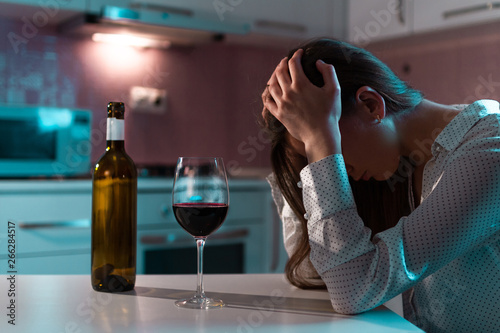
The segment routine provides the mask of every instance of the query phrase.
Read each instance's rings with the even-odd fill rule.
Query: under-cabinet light
[[[156,48],[162,48],[164,49],[170,47],[171,42],[164,40],[160,40],[126,34],[115,34],[97,33],[92,34],[92,40],[96,42],[101,42],[118,45],[132,46],[144,48],[149,48],[147,47]]]

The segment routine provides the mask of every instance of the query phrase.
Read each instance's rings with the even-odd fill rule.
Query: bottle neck
[[[110,116],[107,120],[107,130],[106,134],[107,144],[107,150],[113,149],[116,150],[124,150],[124,119],[118,119]]]
[[[107,140],[107,146],[106,151],[112,150],[119,151],[125,151],[125,149],[124,140]]]

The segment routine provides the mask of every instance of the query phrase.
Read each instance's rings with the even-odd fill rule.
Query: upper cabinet
[[[55,25],[71,17],[78,12],[84,12],[87,7],[87,0],[73,0],[69,1],[57,0],[53,1],[25,0],[0,0],[0,15],[17,19],[25,18],[24,21],[28,21],[38,28],[48,25]]]
[[[350,0],[348,6],[348,20],[347,24],[348,40],[356,44],[362,45],[374,41],[406,35],[411,33],[413,29],[413,0]]]
[[[354,43],[362,45],[375,41],[406,36],[412,34],[465,26],[500,20],[500,2],[490,2],[483,0],[366,0],[350,0],[348,4],[348,13],[347,32],[348,40]]]
[[[344,38],[344,30],[346,6],[346,1],[314,0],[315,1],[295,0],[261,0],[245,1],[241,0],[225,1],[220,0],[219,3],[234,3],[235,7],[229,8],[223,13],[219,12],[219,19],[226,19],[230,21],[236,20],[248,22],[250,24],[252,33],[301,39],[326,36]],[[217,0],[213,2],[215,7]]]
[[[59,10],[68,10],[81,11],[85,10],[87,4],[87,0],[76,0],[66,1],[62,0],[58,1],[50,1],[28,0],[0,0],[0,5],[8,4],[25,5],[36,7],[41,10],[46,10],[47,12],[51,12]]]
[[[76,13],[101,14],[105,6],[116,7],[133,10],[127,12],[133,20],[139,17],[152,25],[167,25],[175,20],[174,28],[185,28],[198,31],[222,32],[226,37],[226,41],[250,44],[278,46],[286,46],[295,45],[300,41],[316,37],[332,37],[342,39],[346,38],[348,0],[193,0],[73,0],[69,1],[9,0],[0,0],[1,14],[14,17],[31,16],[36,14],[38,19],[43,15],[51,17],[50,23],[57,24],[69,19]],[[56,12],[59,17],[51,18]]]
[[[224,32],[227,42],[237,42],[264,45],[291,46],[301,41],[316,37],[331,37],[348,40],[359,45],[381,40],[406,36],[417,33],[500,20],[500,1],[490,2],[483,0],[309,0],[70,0],[41,1],[37,0],[0,0],[1,15],[33,18],[38,22],[60,23],[77,12],[82,13],[100,14],[104,6],[112,6],[141,11],[141,17],[147,18],[152,25],[161,24],[165,21],[180,23],[175,28],[185,28],[200,31]]]
[[[103,6],[115,6],[157,11],[189,16],[195,19],[201,19],[214,22],[220,25],[239,25],[244,24],[248,26],[249,34],[244,36],[230,34],[226,36],[229,41],[247,42],[260,44],[273,43],[278,43],[289,40],[302,40],[314,37],[325,36],[340,38],[345,38],[345,17],[347,1],[316,0],[313,2],[305,0],[214,0],[207,1],[190,0],[89,0],[89,11],[98,14]]]
[[[483,0],[419,0],[414,2],[414,17],[415,15],[414,28],[414,32],[421,32],[439,29],[448,28],[480,23],[484,23],[489,21],[500,20],[500,2],[496,1],[491,2]]]

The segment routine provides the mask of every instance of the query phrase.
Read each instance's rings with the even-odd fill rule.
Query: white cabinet
[[[52,1],[48,0],[44,1],[36,0],[2,0],[0,3],[1,5],[9,3],[20,5],[26,5],[36,7],[39,9],[48,11],[65,10],[70,10],[81,11],[85,10],[86,6],[86,0],[73,0],[69,1],[65,0],[56,0]]]
[[[17,272],[20,274],[90,274],[91,261],[90,254],[90,248],[84,253],[74,253],[55,256],[23,257],[19,258],[17,268]],[[90,282],[90,276],[89,278],[89,284]],[[2,262],[1,258],[0,262]]]
[[[361,0],[350,0],[348,4],[348,19],[347,28],[349,41],[362,46],[371,42],[436,30],[460,27],[494,21],[500,21],[500,2],[490,2],[481,0]]]
[[[343,1],[313,0],[315,1],[293,0],[256,0],[254,1],[224,1],[228,3],[232,2],[236,4],[225,11],[219,10],[220,19],[226,19],[229,21],[237,19],[250,22],[252,28],[252,32],[294,38],[307,38],[330,35],[333,33],[331,23],[337,13],[337,20],[342,17],[341,13]]]
[[[18,274],[29,274],[33,273],[42,274],[71,273],[87,274],[90,269],[90,237],[91,185],[89,181],[1,181],[0,186],[0,220],[4,229],[0,234],[7,230],[8,220],[15,231],[15,264]],[[8,258],[4,239],[0,239],[0,262],[4,268]]]
[[[497,20],[500,20],[500,2],[491,2],[483,0],[442,0],[438,1],[432,0],[419,0],[414,2],[414,28],[415,32],[422,32],[439,29],[463,26]]]
[[[92,186],[90,180],[43,181],[23,180],[2,180],[0,184],[0,231],[0,267],[7,267],[9,256],[7,249],[8,235],[8,221],[15,223],[16,255],[16,267],[18,274],[90,274],[91,222],[91,198]],[[231,180],[229,184],[230,192],[230,207],[226,220],[220,229],[209,238],[209,244],[216,246],[236,245],[242,247],[242,264],[245,273],[259,273],[282,272],[286,259],[281,233],[280,221],[276,219],[269,186],[264,180]],[[171,208],[172,179],[160,178],[140,178],[138,182],[138,204],[137,215],[138,230],[137,249],[137,274],[144,274],[148,253],[155,251],[161,255],[163,250],[173,250],[188,247],[195,248],[195,243],[191,236],[180,227],[176,221]]]
[[[0,0],[0,16],[9,17],[20,20],[24,17],[32,24],[39,28],[47,26],[55,25],[68,19],[77,13],[83,13],[87,7],[87,0],[73,0],[69,1],[65,0],[42,1],[38,0]]]
[[[413,9],[414,3],[419,1],[407,0],[350,0],[348,8],[348,19],[347,28],[349,41],[359,45],[365,45],[371,42],[389,38],[403,36],[411,33],[413,29]]]
[[[234,3],[233,7],[224,7],[219,12],[219,18],[230,22],[236,20],[249,22],[251,29],[251,35],[237,39],[251,43],[282,46],[295,46],[298,42],[317,37],[333,37],[341,39],[345,38],[345,22],[347,2],[343,0],[336,1],[322,0],[307,1],[303,0],[277,0],[231,1],[227,0],[219,2]]]
[[[22,23],[24,28],[25,25],[32,25],[37,28],[42,28],[46,26],[54,26],[71,18],[78,13],[83,13],[87,7],[87,1],[85,0],[60,1],[56,0],[52,1],[26,0],[0,0],[0,17],[7,17]],[[21,34],[22,31],[14,33]]]
[[[209,237],[207,243],[207,252],[217,248],[222,249],[227,253],[221,253],[220,262],[226,262],[230,267],[236,260],[241,265],[242,273],[268,273],[283,272],[287,257],[283,244],[281,232],[281,223],[275,214],[276,209],[272,200],[269,184],[263,180],[229,180],[230,202],[228,214],[220,229]],[[195,250],[195,243],[192,237],[182,229],[175,219],[171,206],[172,180],[158,179],[151,178],[140,181],[138,197],[138,216],[137,269],[138,273],[167,274],[186,274],[177,271],[174,262],[179,260],[176,256],[181,256],[180,261],[186,261],[187,251]],[[241,249],[241,255],[231,259],[232,254],[228,254],[228,249]],[[187,266],[194,267],[195,257]],[[210,269],[210,258],[205,259],[209,259],[206,266]],[[228,255],[230,259],[221,257]]]

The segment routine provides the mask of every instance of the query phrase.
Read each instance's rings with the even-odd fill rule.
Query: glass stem
[[[194,238],[196,239],[197,247],[197,284],[196,297],[203,298],[205,298],[205,296],[203,284],[203,251],[205,243],[205,238]]]

